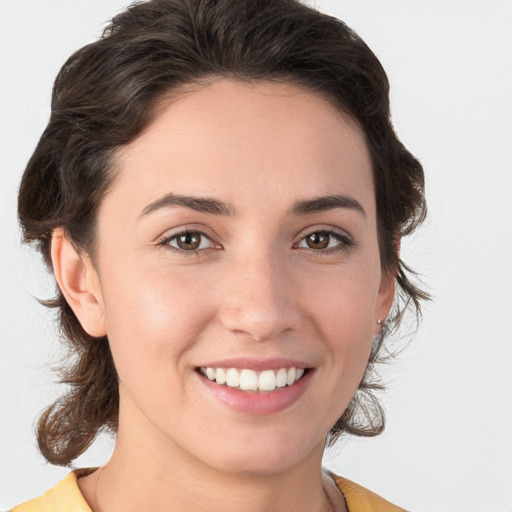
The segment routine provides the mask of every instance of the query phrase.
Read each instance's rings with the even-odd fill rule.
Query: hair
[[[383,387],[375,377],[375,366],[385,351],[384,339],[398,327],[408,306],[420,317],[420,300],[429,297],[406,276],[412,272],[398,257],[399,237],[410,234],[426,217],[423,168],[398,139],[391,124],[388,79],[378,59],[356,33],[339,20],[293,0],[152,0],[134,4],[111,20],[99,40],[80,49],[67,60],[56,78],[53,90],[50,120],[27,166],[20,185],[18,211],[25,242],[35,242],[50,270],[52,231],[61,226],[77,250],[88,254],[94,262],[96,218],[99,204],[114,181],[116,152],[139,136],[157,114],[159,101],[184,87],[223,78],[247,82],[271,80],[287,82],[323,96],[338,109],[355,120],[363,129],[372,159],[376,197],[379,250],[382,270],[397,276],[394,308],[374,341],[366,372],[352,401],[330,432],[329,444],[343,433],[372,437],[384,429],[384,412],[374,393]],[[61,330],[69,356],[62,368],[61,382],[68,384],[66,393],[41,414],[37,428],[39,448],[46,459],[53,464],[68,465],[89,447],[101,430],[117,430],[119,401],[117,375],[107,339],[87,335],[57,286],[57,297],[44,303],[58,310]]]

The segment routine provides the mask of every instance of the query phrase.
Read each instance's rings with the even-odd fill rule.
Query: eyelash
[[[200,254],[200,252],[212,248],[215,244],[212,240],[211,236],[199,230],[184,230],[165,237],[159,241],[157,245],[164,247],[172,252],[182,255],[189,256],[196,256]],[[211,243],[210,247],[188,250],[177,247],[173,247],[170,243],[174,240],[176,240],[180,237],[191,236],[198,236],[207,239]],[[200,245],[203,243],[201,240]]]
[[[318,250],[306,247],[300,248],[311,251],[319,255],[326,255],[336,253],[341,251],[346,252],[355,245],[354,240],[345,232],[332,229],[317,229],[306,234],[300,239],[299,244],[313,235],[320,235],[327,236],[331,238],[328,243],[329,246],[333,238],[339,242],[333,247]]]
[[[355,245],[354,241],[349,235],[344,232],[331,229],[318,229],[303,235],[297,244],[293,244],[296,248],[313,252],[319,255],[325,255],[339,252],[341,251],[346,252]],[[157,245],[162,246],[171,251],[181,255],[190,256],[195,256],[199,255],[201,251],[212,249],[215,244],[210,236],[206,233],[199,230],[185,230],[172,234],[160,240]],[[188,250],[172,246],[171,242],[181,237],[194,235],[202,238],[206,238],[212,244],[208,247]],[[318,250],[306,247],[297,247],[298,244],[304,241],[312,235],[320,235],[332,237],[339,242],[336,246]],[[328,245],[330,244],[331,240],[329,240]],[[201,240],[200,245],[203,244]]]

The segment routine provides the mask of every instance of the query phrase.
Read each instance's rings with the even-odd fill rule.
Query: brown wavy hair
[[[27,166],[20,185],[18,211],[25,242],[35,242],[49,268],[52,231],[62,226],[77,250],[88,254],[94,262],[96,215],[99,204],[113,182],[116,152],[139,136],[155,117],[159,100],[188,85],[223,78],[247,82],[267,80],[284,81],[320,94],[345,114],[356,120],[364,131],[372,159],[376,194],[379,248],[382,270],[394,273],[397,285],[394,309],[375,340],[365,376],[349,406],[330,432],[329,443],[345,432],[362,436],[376,435],[384,429],[384,414],[374,392],[382,387],[374,377],[375,365],[387,351],[383,341],[399,324],[408,305],[419,316],[419,302],[428,296],[407,277],[411,271],[398,257],[397,240],[411,233],[426,216],[423,167],[398,140],[390,120],[388,79],[378,59],[356,33],[339,20],[319,12],[295,0],[152,0],[134,4],[111,21],[99,40],[80,49],[67,60],[54,82],[50,120]],[[68,385],[66,393],[41,414],[37,427],[39,448],[46,459],[53,464],[68,465],[88,448],[102,429],[116,432],[118,421],[118,380],[107,338],[93,338],[85,332],[58,288],[56,297],[44,303],[58,310],[61,330],[69,355],[62,368],[62,381]]]

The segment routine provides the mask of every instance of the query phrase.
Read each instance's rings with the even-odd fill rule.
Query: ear
[[[382,274],[378,294],[378,298],[376,311],[375,330],[375,334],[380,331],[384,322],[390,311],[394,301],[396,277],[393,271],[389,271]]]
[[[103,302],[98,274],[88,257],[79,255],[63,228],[56,228],[52,235],[51,256],[54,274],[58,285],[67,302],[72,309],[83,328],[90,336],[99,337],[106,335],[106,327]]]
[[[376,323],[375,334],[380,331],[384,322],[390,311],[394,301],[395,296],[396,278],[398,267],[395,271],[389,270],[382,274],[379,287],[377,308],[376,309],[376,316],[377,314]],[[397,262],[399,262],[401,243],[401,238],[398,234],[395,239],[395,248],[397,255]]]

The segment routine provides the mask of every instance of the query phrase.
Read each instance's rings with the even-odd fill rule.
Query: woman
[[[49,304],[59,309],[61,325],[76,358],[64,377],[71,390],[42,414],[38,427],[39,448],[50,463],[67,465],[84,452],[104,427],[116,433],[116,445],[111,460],[98,470],[77,470],[46,495],[13,509],[17,512],[37,510],[240,510],[369,511],[402,510],[343,478],[321,473],[322,449],[342,434],[377,435],[384,427],[382,410],[371,392],[379,386],[372,378],[374,364],[380,360],[385,336],[398,326],[405,304],[416,306],[425,295],[409,281],[399,258],[400,237],[413,231],[425,216],[422,167],[397,139],[389,119],[388,81],[380,63],[360,38],[341,22],[292,0],[155,0],[135,5],[114,19],[99,41],[78,51],[65,64],[55,82],[51,119],[22,178],[18,212],[26,240],[36,242],[58,283],[58,296]]]

